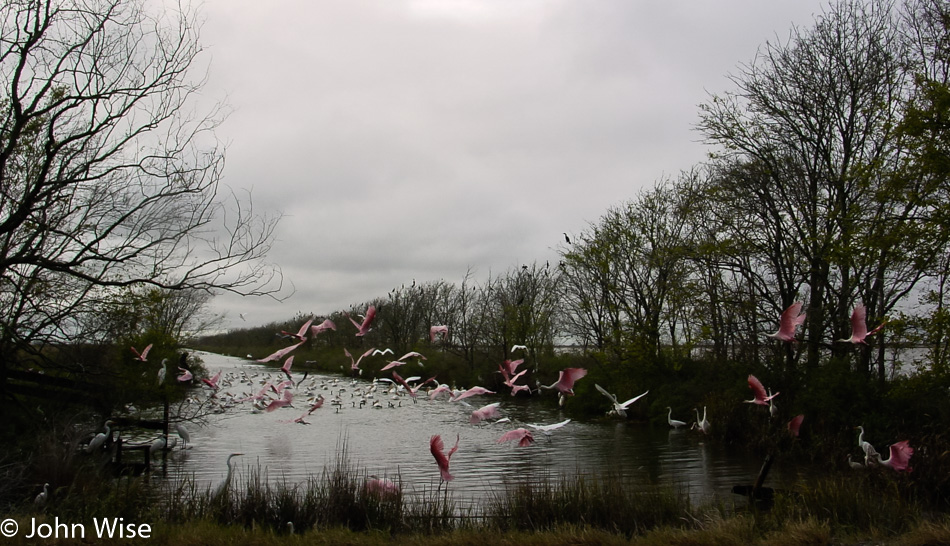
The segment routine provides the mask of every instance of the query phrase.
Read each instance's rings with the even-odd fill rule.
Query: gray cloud
[[[217,133],[228,145],[227,185],[252,190],[256,209],[285,213],[271,257],[298,290],[286,302],[218,297],[214,306],[229,315],[229,326],[242,326],[237,312],[247,312],[254,325],[291,316],[296,311],[327,313],[380,296],[404,283],[442,279],[458,283],[471,266],[480,280],[523,263],[553,259],[563,232],[580,232],[612,206],[635,196],[639,189],[698,164],[707,152],[692,129],[707,92],[730,88],[727,75],[751,60],[763,42],[787,37],[792,24],[808,27],[825,2],[736,0],[716,3],[537,0],[352,0],[271,2],[206,0],[202,38],[209,53],[209,81],[203,93],[209,100],[225,98],[235,111]]]

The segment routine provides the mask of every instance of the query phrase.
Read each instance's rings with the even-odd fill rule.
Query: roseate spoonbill
[[[331,319],[327,319],[318,325],[311,326],[311,335],[315,336],[322,332],[327,330],[331,330],[336,331],[337,329],[335,324]]]
[[[134,359],[138,361],[145,362],[147,361],[146,358],[153,345],[153,344],[147,345],[140,354],[134,347],[130,347],[131,351],[136,355]]]
[[[867,345],[866,338],[879,332],[883,327],[886,321],[869,332],[866,325],[866,317],[867,313],[866,308],[862,303],[854,307],[850,320],[852,329],[852,333],[851,338],[835,340],[838,342],[858,344],[859,343]]]
[[[244,453],[233,453],[228,456],[226,463],[228,470],[225,480],[216,487],[212,495],[212,499],[216,499],[227,493],[232,479],[233,470],[232,459],[237,456],[242,456]]]
[[[693,408],[696,413],[697,420],[695,424],[694,423],[694,428],[698,428],[702,432],[708,435],[711,428],[711,425],[706,416],[706,406],[704,406],[704,410],[702,419],[699,418],[698,408]]]
[[[622,403],[619,403],[615,395],[608,392],[598,384],[595,383],[595,388],[604,395],[611,401],[613,406],[612,409],[607,412],[607,415],[615,415],[626,419],[626,411],[630,405],[649,393],[649,390]]]
[[[217,383],[219,382],[222,372],[219,370],[216,375],[209,379],[207,378],[202,378],[201,381],[205,384],[209,386],[216,392],[219,388]]]
[[[184,368],[179,367],[178,369],[181,373],[177,377],[177,381],[184,383],[189,382],[193,379],[193,374],[188,370]]]
[[[671,414],[672,412],[671,407],[667,407],[668,411],[668,423],[672,428],[677,429],[682,426],[686,426],[686,423],[682,421],[672,419]]]
[[[754,398],[751,400],[746,400],[743,402],[761,405],[769,405],[769,401],[780,393],[775,393],[774,395],[766,394],[766,390],[761,383],[755,376],[750,374],[748,377],[747,381],[750,388],[753,392]]]
[[[788,430],[790,434],[794,437],[798,437],[800,432],[801,425],[804,418],[804,414],[799,414],[790,420],[787,425]]]
[[[367,357],[376,350],[372,348],[363,353],[359,358],[354,361],[353,357],[345,347],[344,349],[345,355],[350,358],[351,362],[351,370],[359,370],[361,374],[362,370],[358,367],[363,358]]]
[[[531,392],[531,388],[527,385],[511,385],[511,396],[515,396],[518,392],[523,391],[528,391],[529,395]]]
[[[312,317],[304,323],[300,328],[297,333],[293,333],[287,332],[282,330],[280,333],[282,337],[293,339],[303,342],[307,339],[306,335],[310,329],[313,319]]]
[[[535,442],[531,432],[524,428],[519,428],[505,433],[497,441],[497,443],[502,443],[510,441],[517,441],[519,447],[525,447]]]
[[[470,424],[477,424],[483,420],[500,417],[500,413],[498,409],[501,403],[497,402],[495,403],[489,404],[473,411],[470,417]]]
[[[294,355],[290,355],[285,361],[280,370],[287,376],[288,380],[292,380],[290,371],[293,364]]]
[[[376,315],[376,307],[371,305],[368,308],[362,322],[358,323],[347,314],[345,314],[358,331],[355,335],[359,337],[365,336],[371,329],[371,325]]]
[[[283,390],[283,394],[281,399],[270,402],[264,411],[269,412],[275,411],[276,409],[292,405],[293,395],[292,391],[288,390]]]
[[[279,360],[291,352],[304,343],[305,342],[301,341],[296,344],[289,346],[279,350],[272,354],[262,359],[257,360],[257,362],[264,363],[264,362],[275,361]]]
[[[48,499],[48,493],[49,483],[44,483],[43,491],[36,495],[34,499],[34,505],[39,508],[45,507]]]
[[[476,386],[457,394],[450,398],[450,402],[456,402],[472,396],[487,394],[495,394],[495,392],[484,388],[479,386]]]
[[[909,470],[909,461],[915,450],[909,444],[907,440],[895,443],[889,446],[889,458],[883,461],[880,454],[876,452],[871,453],[871,457],[874,462],[878,464],[892,469],[899,472],[905,470]]]
[[[101,447],[111,435],[110,425],[114,424],[112,420],[107,420],[104,424],[104,432],[97,433],[83,450],[87,453],[91,453]]]
[[[443,393],[448,393],[451,399],[452,394],[451,388],[446,384],[440,384],[429,392],[429,399],[434,400],[438,396]]]
[[[444,453],[444,445],[441,436],[437,434],[430,437],[430,451],[434,457],[439,468],[441,478],[440,485],[442,481],[448,482],[455,478],[449,472],[450,457],[458,450],[459,438],[457,434],[457,440],[454,446],[446,453]]]
[[[567,368],[559,372],[559,377],[558,381],[548,386],[542,385],[538,385],[544,389],[556,389],[563,395],[574,395],[573,388],[576,381],[586,376],[587,370],[583,368]]]
[[[379,478],[375,476],[370,476],[367,480],[364,485],[365,490],[369,493],[382,496],[391,495],[395,495],[400,492],[400,488],[396,483],[389,479],[383,478]]]
[[[406,364],[406,362],[397,360],[395,360],[390,362],[382,368],[381,367],[380,371],[385,371],[396,367],[401,366]]]
[[[803,302],[795,302],[783,311],[780,318],[780,325],[778,331],[773,334],[767,334],[767,336],[786,342],[790,342],[795,340],[795,332],[798,326],[802,324],[806,318],[806,314],[801,312]]]
[[[421,360],[426,360],[426,357],[419,353],[415,351],[411,351],[396,359],[399,361],[406,361],[410,358],[418,358]]]
[[[570,419],[566,419],[566,420],[556,423],[548,425],[528,424],[528,426],[537,430],[541,432],[546,435],[551,435],[553,431],[563,427],[572,421]]]
[[[433,343],[437,335],[441,336],[442,340],[445,341],[448,336],[449,330],[447,325],[437,325],[430,327],[430,333],[429,331],[430,339],[430,343]]]

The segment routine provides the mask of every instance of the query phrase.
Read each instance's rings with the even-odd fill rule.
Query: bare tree
[[[31,350],[41,342],[70,342],[76,335],[81,317],[109,299],[116,288],[147,285],[169,290],[220,290],[246,294],[275,294],[280,288],[280,270],[264,261],[278,218],[255,215],[249,200],[222,189],[223,149],[214,142],[213,131],[223,118],[220,106],[205,114],[194,112],[194,97],[203,81],[191,75],[201,50],[195,13],[181,7],[151,14],[141,0],[16,0],[0,5],[0,246],[0,360],[5,367],[16,350]]]

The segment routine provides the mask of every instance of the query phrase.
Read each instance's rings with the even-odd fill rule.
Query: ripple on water
[[[439,474],[428,445],[432,434],[441,434],[448,450],[459,435],[459,449],[451,458],[452,489],[460,500],[487,498],[506,483],[584,473],[616,476],[632,482],[670,484],[685,489],[695,502],[717,495],[728,496],[733,485],[753,482],[762,461],[709,447],[696,432],[644,427],[616,421],[576,419],[549,435],[535,433],[536,444],[524,448],[495,442],[505,431],[532,423],[552,424],[568,417],[559,409],[501,395],[488,395],[467,399],[471,406],[444,400],[431,402],[421,395],[417,404],[405,397],[397,400],[377,394],[385,408],[353,407],[349,379],[340,380],[349,390],[342,394],[344,405],[338,412],[328,402],[307,418],[310,425],[279,422],[296,418],[307,410],[301,391],[294,407],[256,414],[240,406],[229,414],[212,416],[206,426],[190,426],[192,449],[174,451],[169,460],[168,478],[192,477],[200,486],[210,486],[224,478],[229,453],[244,453],[235,468],[239,479],[258,466],[270,481],[297,484],[322,475],[325,468],[335,468],[344,449],[347,463],[361,472],[400,480],[407,494],[421,494],[439,487]],[[271,374],[279,382],[279,367],[262,365],[247,360],[208,353],[200,353],[208,372]],[[501,402],[501,411],[512,423],[469,425],[471,410],[495,401]],[[341,378],[311,373],[298,391],[309,385]],[[795,478],[774,468],[770,479],[783,483]],[[239,385],[221,390],[239,395],[255,388]],[[360,380],[359,385],[368,386],[370,381]],[[329,391],[317,390],[329,399]]]

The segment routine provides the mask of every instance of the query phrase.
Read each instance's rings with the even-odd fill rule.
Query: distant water
[[[408,495],[434,490],[439,485],[440,475],[429,449],[430,436],[440,433],[448,450],[459,436],[459,449],[451,458],[452,490],[457,501],[476,501],[502,489],[503,484],[528,479],[588,473],[621,477],[628,482],[668,484],[685,490],[696,503],[715,496],[730,498],[732,485],[753,483],[762,463],[761,458],[708,446],[699,432],[645,426],[608,419],[576,419],[549,435],[535,432],[535,444],[525,447],[495,442],[504,432],[529,424],[551,424],[569,418],[562,410],[505,394],[487,395],[466,399],[470,406],[443,400],[431,401],[421,393],[417,404],[404,396],[397,400],[379,390],[375,397],[385,406],[381,409],[352,407],[359,397],[350,397],[356,387],[368,388],[371,383],[363,379],[353,386],[350,379],[313,373],[296,390],[293,408],[283,408],[271,413],[252,413],[247,402],[224,414],[211,416],[205,426],[189,425],[192,449],[176,449],[169,457],[167,478],[192,477],[200,484],[212,486],[224,478],[228,454],[238,452],[246,454],[235,459],[237,480],[259,466],[273,483],[305,483],[311,476],[320,478],[325,468],[335,468],[344,444],[348,463],[363,474],[385,476],[400,482]],[[207,353],[199,353],[211,375],[222,369],[224,377],[245,373],[256,376],[254,386],[235,383],[218,394],[256,392],[268,377],[278,383],[284,376],[278,369],[243,359]],[[493,402],[501,402],[502,413],[511,423],[469,425],[470,411]],[[281,422],[294,419],[307,411],[307,386],[328,398],[325,405],[306,418],[310,425]],[[782,488],[798,479],[794,472],[776,465],[765,485]],[[338,412],[328,401],[343,386],[343,406]],[[422,370],[410,363],[403,376]],[[208,389],[196,396],[208,397]]]

